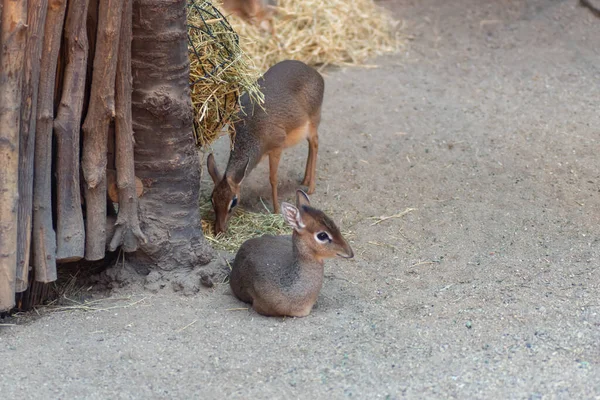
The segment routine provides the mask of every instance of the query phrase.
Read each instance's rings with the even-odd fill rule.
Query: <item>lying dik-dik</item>
[[[318,147],[318,128],[320,120],[324,89],[324,80],[316,70],[299,61],[288,60],[279,63],[271,67],[258,82],[264,95],[264,111],[260,106],[251,104],[247,93],[240,100],[241,110],[239,114],[240,119],[235,125],[235,140],[224,176],[220,174],[212,154],[208,155],[207,165],[209,173],[215,185],[211,198],[215,214],[215,233],[225,232],[230,214],[240,199],[240,188],[243,180],[265,156],[269,156],[270,180],[274,213],[279,213],[277,186],[278,181],[277,172],[283,149],[296,145],[304,139],[308,140],[309,148],[304,178],[301,184],[308,186],[308,194],[315,192],[316,178],[316,166]]]
[[[269,316],[289,316],[302,317],[308,315],[316,301],[322,286],[324,274],[324,259],[333,257],[337,255],[346,258],[352,258],[354,253],[333,221],[321,211],[310,206],[309,197],[299,189],[296,196],[296,207],[286,202],[282,202],[282,214],[287,223],[294,229],[292,236],[277,236],[267,235],[244,242],[237,253],[232,268],[230,279],[230,285],[234,294],[241,300],[251,304],[258,313]]]

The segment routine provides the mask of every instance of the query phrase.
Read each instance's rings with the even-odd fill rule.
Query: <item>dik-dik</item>
[[[276,8],[273,3],[273,1],[261,0],[223,0],[223,8],[229,13],[236,15],[251,24],[256,25],[274,34],[274,26],[272,21]]]
[[[258,81],[264,97],[264,109],[251,103],[247,94],[243,95],[240,100],[241,109],[239,115],[240,120],[235,123],[235,139],[224,176],[220,174],[212,154],[208,156],[207,165],[209,173],[215,185],[211,197],[212,203],[215,213],[215,233],[225,232],[233,209],[239,202],[241,185],[244,179],[264,157],[269,156],[270,180],[274,213],[279,213],[277,186],[278,182],[278,167],[283,149],[293,146],[304,140],[308,141],[309,148],[304,177],[302,185],[308,186],[308,194],[315,192],[316,178],[316,167],[318,147],[318,129],[324,92],[324,80],[316,70],[299,61],[286,60],[272,66]]]
[[[292,236],[275,236],[267,235],[249,240],[243,243],[234,260],[230,277],[230,285],[233,292],[240,300],[251,304],[258,313],[269,316],[290,316],[301,317],[309,315],[322,287],[324,272],[324,259],[339,256],[352,259],[354,253],[333,221],[321,211],[310,206],[309,198],[303,191],[297,190],[296,206],[288,203],[282,203],[282,213],[287,223],[294,229]]]

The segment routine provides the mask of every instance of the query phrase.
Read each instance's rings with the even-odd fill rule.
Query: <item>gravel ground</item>
[[[17,326],[0,328],[0,392],[3,398],[55,399],[222,398],[477,398],[545,399],[600,398],[600,162],[598,156],[600,149],[600,20],[573,1],[551,0],[403,0],[382,2],[405,21],[411,39],[401,53],[371,61],[377,68],[352,68],[326,71],[326,97],[321,128],[317,192],[311,198],[347,231],[357,257],[351,261],[334,259],[327,263],[325,285],[313,314],[303,319],[266,318],[242,307],[224,284],[188,297],[166,290],[155,294],[131,287],[114,291],[112,297],[97,304],[104,311],[49,313],[34,319],[16,319]],[[284,154],[280,172],[281,198],[291,199],[303,172],[307,146],[299,146]],[[266,166],[261,164],[244,185],[242,205],[259,210],[270,194]],[[393,215],[410,208],[406,214],[374,225],[374,217]],[[224,143],[217,147],[218,163],[225,165]],[[212,189],[207,175],[203,191]]]

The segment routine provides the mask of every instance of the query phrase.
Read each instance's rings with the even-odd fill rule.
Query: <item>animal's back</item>
[[[261,237],[250,239],[242,244],[234,260],[230,277],[230,285],[235,294],[244,301],[252,303],[252,293],[255,293],[257,287],[268,285],[272,282],[277,281],[292,284],[295,277],[294,262],[291,236],[279,236],[265,235]]]
[[[277,63],[271,67],[258,81],[265,100],[263,106],[264,110],[259,106],[251,103],[247,94],[242,95],[240,103],[246,115],[239,114],[252,129],[248,129],[248,133],[258,133],[262,131],[258,129],[262,124],[270,125],[275,124],[289,131],[299,127],[309,119],[320,112],[324,94],[324,81],[322,77],[316,70],[300,61],[288,60]]]
[[[299,61],[291,60],[287,60],[279,63],[270,68],[259,82],[265,96],[265,108],[268,114],[276,114],[295,109],[304,111],[309,116],[319,112],[323,101],[324,89],[324,81],[322,76],[313,68]]]

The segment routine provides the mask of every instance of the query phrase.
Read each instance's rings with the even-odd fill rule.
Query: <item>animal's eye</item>
[[[234,196],[230,204],[229,211],[230,212],[232,211],[235,206],[236,208],[236,206],[238,202],[237,196]]]
[[[327,241],[331,242],[331,240],[329,236],[326,232],[319,232],[317,235],[317,239],[322,242],[326,242]]]

